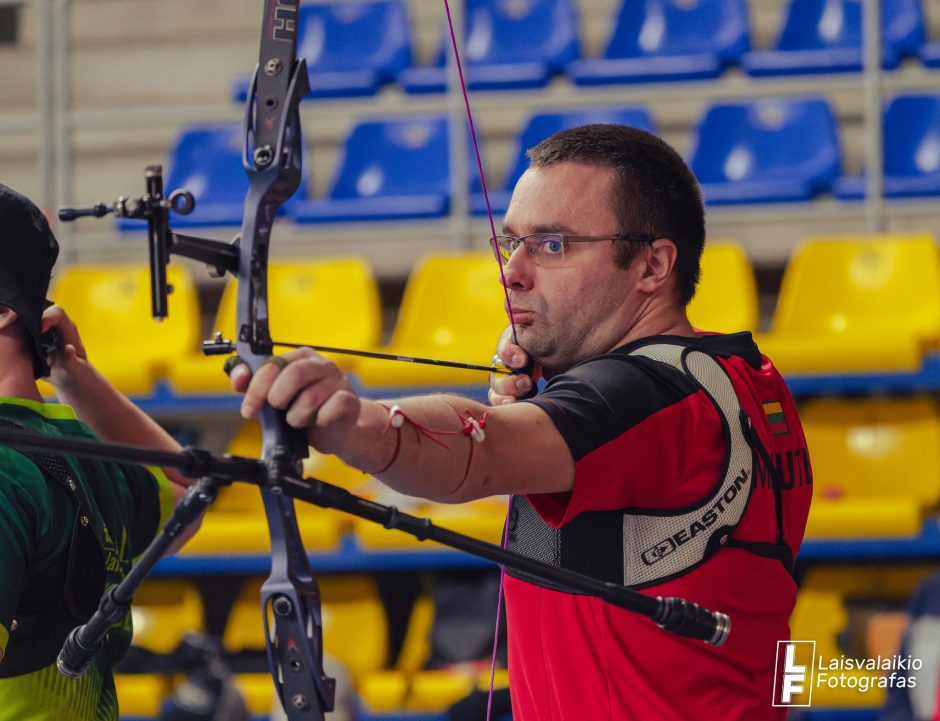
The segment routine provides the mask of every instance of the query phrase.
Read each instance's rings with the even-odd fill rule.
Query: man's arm
[[[246,391],[241,413],[245,418],[255,417],[266,399],[275,408],[286,410],[289,425],[306,429],[310,443],[322,452],[335,454],[350,465],[377,476],[396,491],[454,504],[492,495],[570,492],[574,481],[574,462],[566,443],[547,414],[528,402],[493,408],[465,398],[446,395],[417,396],[383,403],[361,399],[333,363],[306,348],[282,356],[290,363],[282,370],[272,363],[260,368],[253,378],[244,364],[236,367],[231,374],[234,389]],[[471,419],[483,425],[484,439],[477,443],[463,429]],[[392,406],[399,408],[401,424],[397,429],[389,423]]]
[[[73,407],[77,416],[101,438],[113,442],[139,445],[158,450],[177,452],[181,447],[164,429],[117,390],[88,362],[86,353],[75,325],[60,306],[53,306],[45,311],[42,321],[43,333],[55,327],[61,339],[61,348],[50,357],[50,381],[55,389],[58,400]],[[162,468],[168,479],[175,500],[179,500],[193,481],[172,468]],[[178,551],[200,526],[196,522],[176,540],[168,553]]]

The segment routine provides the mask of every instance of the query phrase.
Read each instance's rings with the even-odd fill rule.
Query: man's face
[[[521,245],[503,266],[518,341],[549,376],[565,371],[577,362],[611,350],[619,345],[633,325],[643,300],[636,290],[644,253],[640,253],[628,269],[618,268],[616,260],[620,242],[571,243],[560,266],[539,266]],[[610,185],[616,181],[613,168],[568,162],[526,170],[517,183],[506,216],[503,230],[505,235],[520,236],[543,232],[585,236],[619,234],[621,229],[611,205]]]

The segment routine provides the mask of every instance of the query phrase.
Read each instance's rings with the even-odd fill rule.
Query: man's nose
[[[509,289],[523,290],[531,287],[534,265],[525,247],[521,244],[510,256],[508,260],[503,262],[502,281],[505,287]]]

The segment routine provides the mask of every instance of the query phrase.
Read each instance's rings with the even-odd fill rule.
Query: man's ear
[[[0,330],[3,330],[12,326],[17,321],[18,317],[16,311],[4,305],[0,305]]]
[[[653,293],[666,284],[673,272],[677,257],[677,249],[673,241],[667,238],[659,238],[652,242],[649,250],[645,255],[645,262],[641,284],[641,289],[649,293]]]

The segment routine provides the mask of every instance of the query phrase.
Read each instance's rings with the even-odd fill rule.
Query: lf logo
[[[773,707],[807,707],[811,705],[813,674],[815,654],[815,641],[778,641],[775,670],[775,677]]]

